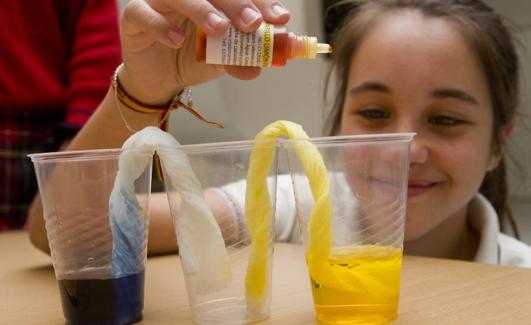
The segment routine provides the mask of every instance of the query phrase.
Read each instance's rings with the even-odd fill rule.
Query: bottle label
[[[260,27],[254,32],[250,33],[244,33],[239,31],[232,26],[230,26],[224,36],[216,38],[212,37],[207,37],[206,50],[206,63],[213,64],[263,67],[270,67],[272,63],[274,35],[274,25],[267,23],[262,23]]]

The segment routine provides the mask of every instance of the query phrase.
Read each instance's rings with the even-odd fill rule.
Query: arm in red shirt
[[[81,1],[81,9],[75,20],[71,19],[67,23],[73,32],[70,37],[71,50],[67,68],[68,76],[68,96],[67,113],[65,119],[65,126],[76,127],[81,127],[102,100],[109,86],[111,77],[115,69],[121,60],[116,1],[106,0],[93,0],[89,1]]]

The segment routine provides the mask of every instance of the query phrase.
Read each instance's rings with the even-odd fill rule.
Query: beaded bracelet
[[[160,105],[152,105],[146,104],[129,94],[122,85],[118,77],[120,71],[124,65],[122,62],[115,70],[111,83],[114,91],[115,104],[120,115],[127,129],[133,133],[136,132],[127,122],[119,104],[120,103],[126,107],[136,112],[148,114],[151,113],[162,113],[159,117],[158,125],[162,130],[167,131],[169,127],[169,121],[168,117],[170,111],[175,110],[182,107],[192,114],[198,119],[215,127],[219,128],[223,128],[223,126],[215,122],[209,121],[198,111],[192,106],[191,92],[191,88],[185,88],[178,93],[170,102]],[[185,97],[186,99],[186,103],[182,102]]]

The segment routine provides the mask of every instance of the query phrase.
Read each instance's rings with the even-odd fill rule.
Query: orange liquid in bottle
[[[288,61],[291,57],[290,56],[292,47],[292,43],[288,32],[285,27],[281,26],[274,26],[274,43],[272,59],[272,67],[283,67]]]
[[[207,37],[206,33],[202,30],[198,28],[196,32],[197,35],[196,40],[196,59],[200,62],[205,62],[206,60],[206,49]]]

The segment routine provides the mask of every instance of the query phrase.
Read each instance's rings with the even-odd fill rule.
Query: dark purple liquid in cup
[[[64,315],[66,320],[66,324],[91,324],[106,325],[131,324],[142,320],[144,289],[144,271],[136,274],[114,279],[96,280],[89,279],[77,280],[59,280],[59,285]]]

